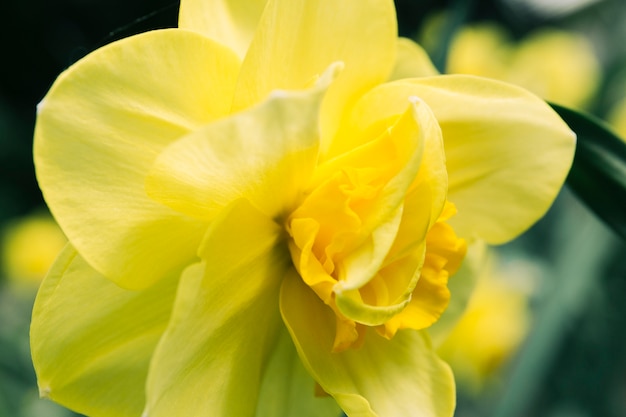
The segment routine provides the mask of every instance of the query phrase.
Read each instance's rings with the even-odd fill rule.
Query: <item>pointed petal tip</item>
[[[424,102],[421,98],[415,95],[412,95],[408,97],[409,102],[413,104],[413,105],[417,105]]]
[[[326,87],[332,83],[341,73],[345,68],[345,63],[342,61],[336,61],[331,63],[327,68],[322,74],[316,84],[317,85]]]

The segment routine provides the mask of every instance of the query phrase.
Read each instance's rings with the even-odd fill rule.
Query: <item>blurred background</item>
[[[625,417],[626,412],[626,245],[617,235],[594,216],[566,187],[546,217],[516,241],[488,251],[485,271],[461,321],[439,352],[452,365],[458,382],[457,417]],[[35,180],[31,149],[36,106],[59,73],[90,51],[120,38],[151,29],[176,26],[178,3],[165,0],[43,0],[7,1],[0,2],[0,60],[0,312],[0,417],[67,417],[76,415],[38,397],[27,341],[30,312],[38,285],[65,239],[46,209]],[[440,72],[482,75],[521,85],[549,101],[593,113],[624,138],[626,134],[626,0],[396,0],[400,33],[424,45]]]

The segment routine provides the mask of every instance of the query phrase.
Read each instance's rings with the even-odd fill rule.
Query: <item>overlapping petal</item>
[[[227,114],[239,66],[239,59],[226,48],[196,33],[180,30],[164,30],[151,32],[125,39],[100,49],[80,61],[60,76],[40,105],[35,134],[34,154],[38,180],[49,207],[71,242],[90,265],[107,277],[129,288],[142,288],[167,275],[192,259],[203,232],[202,224],[149,199],[144,191],[144,178],[159,152],[168,144],[191,131]]]
[[[320,391],[314,380],[309,374],[302,364],[289,334],[284,327],[280,331],[277,343],[274,348],[265,370],[259,396],[256,417],[337,417],[341,415],[341,410],[333,398]]]
[[[490,243],[502,243],[518,235],[542,216],[551,204],[562,185],[571,164],[575,147],[575,135],[550,107],[544,101],[520,88],[496,81],[469,76],[454,75],[403,80],[383,85],[371,91],[365,99],[378,103],[377,108],[379,118],[396,116],[403,112],[407,97],[413,95],[423,100],[432,110],[442,130],[449,178],[449,190],[448,199],[456,205],[459,214],[450,220],[458,235],[469,238],[481,238]],[[365,131],[372,128],[366,122],[370,117],[354,117],[355,124],[350,128]]]
[[[426,104],[416,100],[388,133],[400,140],[408,141],[404,146],[396,145],[395,150],[398,156],[403,155],[406,161],[393,179],[387,183],[378,197],[380,206],[378,213],[365,221],[363,228],[369,236],[371,228],[372,243],[367,242],[346,259],[344,267],[346,271],[344,280],[340,281],[335,287],[337,305],[344,315],[356,321],[372,325],[381,324],[404,308],[419,276],[412,273],[418,268],[420,263],[399,261],[394,267],[388,256],[400,256],[396,252],[402,252],[407,249],[401,246],[412,245],[401,240],[408,238],[407,234],[413,235],[410,240],[419,242],[423,240],[432,217],[437,217],[440,213],[418,212],[414,210],[406,216],[402,215],[405,208],[403,204],[407,192],[418,177],[427,188],[432,183],[446,183],[446,177],[441,146],[441,133],[433,116]],[[385,275],[381,267],[386,260],[387,273],[393,274],[396,288],[390,288],[389,300],[376,305],[372,305],[364,301],[359,293],[359,289],[377,275],[377,271]],[[380,237],[376,235],[379,227],[384,230],[388,222],[387,216],[393,219],[396,214],[396,225],[392,233],[385,233]],[[375,144],[376,140],[356,149],[355,154],[360,154],[359,149],[366,149]],[[337,158],[337,162],[352,157],[354,153],[348,153]],[[430,202],[434,195],[429,193],[424,195],[426,203]],[[404,265],[394,272],[389,272],[400,264]],[[385,160],[381,158],[382,152],[377,154],[381,164]],[[439,155],[439,165],[436,165],[435,153]],[[445,198],[445,191],[440,195],[437,199]],[[423,154],[428,154],[425,162]],[[409,215],[417,218],[408,219]],[[397,212],[397,207],[403,208]]]
[[[152,198],[181,212],[202,219],[211,219],[217,211],[236,199],[245,196],[259,209],[271,217],[277,217],[291,210],[301,196],[313,173],[317,160],[319,148],[319,109],[326,90],[340,67],[332,64],[317,85],[307,91],[275,91],[267,100],[252,108],[199,129],[172,144],[159,155],[146,181],[146,190]]]
[[[426,334],[415,331],[401,331],[391,340],[384,339],[375,332],[368,333],[362,346],[358,349],[351,349],[338,353],[331,352],[334,338],[334,313],[294,274],[289,274],[283,282],[280,299],[281,313],[304,365],[325,391],[334,397],[347,415],[367,417],[388,416],[435,416],[439,417],[452,416],[455,402],[455,393],[453,377],[447,365],[436,356]]]
[[[208,415],[219,417],[238,416],[254,416],[263,372],[275,343],[281,322],[278,307],[278,297],[281,280],[289,266],[288,253],[276,244],[283,238],[281,228],[243,199],[236,201],[215,219],[207,233],[199,253],[203,263],[193,265],[183,272],[170,324],[153,357],[147,382],[147,407],[144,415],[148,417],[193,416]]]
[[[267,0],[182,0],[180,6],[178,27],[196,31],[231,48],[239,57],[243,58],[253,37],[257,25]]]
[[[34,306],[31,330],[31,349],[41,395],[60,403],[78,412],[94,417],[135,417],[141,414],[145,399],[144,389],[150,358],[169,320],[178,281],[178,277],[169,277],[144,291],[129,291],[120,288],[94,270],[80,256],[69,243],[56,261],[41,287]]]
[[[397,54],[394,67],[388,81],[398,80],[408,78],[425,77],[439,75],[439,73],[433,64],[425,50],[419,45],[410,39],[400,37],[397,42]]]
[[[345,0],[338,3],[318,0],[269,0],[247,55],[244,60],[233,106],[234,110],[245,108],[264,99],[274,89],[301,89],[311,85],[332,62],[342,61],[345,65],[345,70],[329,90],[322,112],[322,137],[330,139],[334,134],[340,119],[358,97],[370,88],[386,80],[394,64],[397,32],[394,6],[392,0]]]

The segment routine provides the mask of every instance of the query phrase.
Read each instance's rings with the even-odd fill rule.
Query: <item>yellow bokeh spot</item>
[[[511,357],[526,335],[530,324],[530,314],[528,304],[529,289],[514,280],[515,275],[496,271],[492,261],[480,278],[466,311],[458,323],[438,350],[439,355],[450,364],[460,385],[470,393],[478,393],[492,379],[507,360]],[[531,272],[525,270],[523,274],[526,279]]]
[[[42,215],[32,215],[18,220],[8,225],[5,230],[3,236],[2,254],[4,274],[11,280],[17,282],[38,283],[42,280],[58,254],[66,243],[66,238],[56,223],[50,216]]]
[[[555,29],[542,29],[531,34],[517,42],[513,41],[507,31],[501,26],[494,23],[480,23],[462,28],[455,36],[450,46],[446,72],[451,73],[468,74],[492,78],[515,84],[525,88],[546,100],[571,107],[584,108],[589,104],[600,83],[601,69],[591,43],[583,36],[574,32]]]
[[[499,79],[506,78],[513,49],[508,34],[501,26],[494,24],[484,24],[473,26],[469,26],[459,31],[451,45],[447,63],[447,73],[467,74]]]

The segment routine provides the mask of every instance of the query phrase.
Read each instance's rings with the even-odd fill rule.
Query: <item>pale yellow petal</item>
[[[192,133],[172,144],[159,155],[146,181],[146,190],[151,197],[182,213],[202,219],[211,219],[217,211],[238,198],[245,197],[270,217],[285,216],[301,197],[316,165],[319,148],[319,108],[327,87],[335,75],[336,67],[331,67],[317,86],[305,91],[276,91],[265,101],[243,112],[208,125]]]
[[[61,75],[39,106],[35,133],[34,156],[38,181],[49,207],[69,239],[89,264],[109,278],[127,287],[140,288],[152,283],[191,260],[204,229],[201,223],[181,215],[149,199],[144,190],[145,176],[159,152],[170,143],[191,131],[227,114],[239,65],[238,59],[227,49],[196,33],[174,29],[150,32],[113,43],[90,54]]]
[[[425,50],[411,39],[400,37],[397,42],[397,54],[394,67],[392,72],[387,81],[392,81],[401,79],[432,76],[439,75],[439,73],[433,64]]]
[[[145,291],[131,291],[122,289],[95,271],[68,245],[61,254],[41,286],[34,306],[31,328],[31,349],[41,395],[51,399],[71,409],[92,417],[136,417],[140,414],[145,402],[144,388],[150,359],[158,341],[168,323],[178,280],[174,277],[165,279]]]
[[[281,325],[278,307],[278,297],[281,280],[289,266],[288,252],[285,246],[279,245],[282,235],[280,227],[244,200],[238,200],[212,222],[199,253],[204,262],[190,266],[183,274],[174,308],[173,317],[153,357],[147,383],[147,405],[144,417],[194,416],[209,415],[216,417],[254,416],[263,373],[277,339],[277,333]]]
[[[348,349],[342,352],[332,352],[335,331],[334,326],[335,316],[331,309],[322,303],[309,287],[304,284],[296,274],[287,276],[281,289],[281,312],[304,365],[325,391],[333,396],[348,416],[371,417],[410,417],[415,416],[452,417],[455,405],[455,392],[453,376],[448,366],[437,357],[426,334],[415,331],[401,331],[391,340],[384,339],[375,332],[369,332],[365,337],[364,344],[357,349]]]
[[[248,107],[264,99],[274,89],[300,89],[308,87],[331,63],[339,61],[344,63],[345,69],[330,90],[323,106],[322,135],[325,141],[331,140],[340,119],[346,110],[359,96],[373,86],[386,80],[394,64],[397,32],[394,6],[391,0],[354,0],[334,1],[312,0],[269,0],[262,17],[259,26],[243,64],[233,107],[236,111]],[[323,143],[324,149],[329,143]]]
[[[229,47],[243,58],[253,37],[257,25],[267,0],[181,0],[179,15],[179,27],[185,29],[196,31]]]

